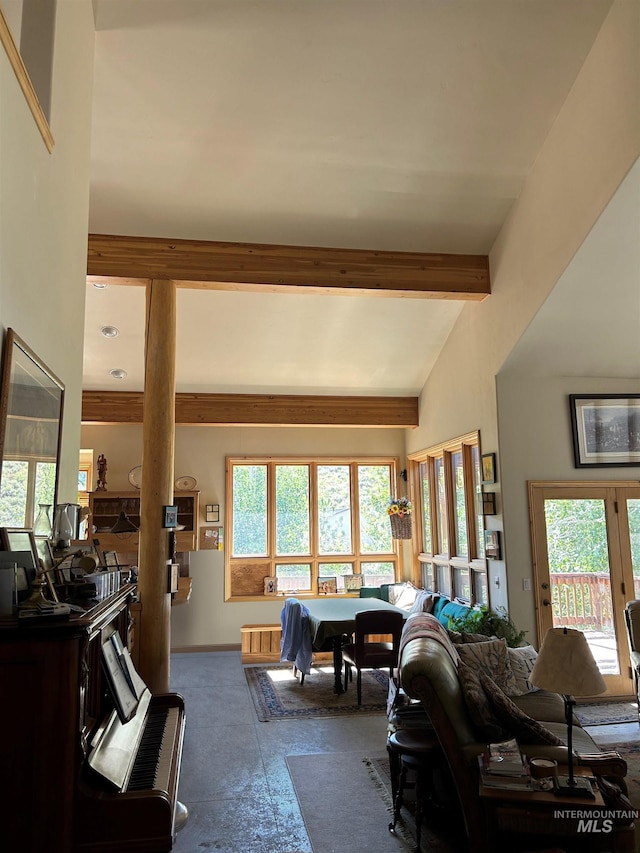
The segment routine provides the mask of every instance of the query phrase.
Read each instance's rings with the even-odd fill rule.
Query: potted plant
[[[519,631],[504,608],[500,607],[491,612],[485,604],[477,608],[473,608],[463,616],[449,619],[451,630],[485,635],[489,637],[505,638],[508,646],[514,648],[521,645],[525,637],[526,631]]]

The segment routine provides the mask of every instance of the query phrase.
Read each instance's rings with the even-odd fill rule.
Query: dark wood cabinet
[[[126,584],[121,590],[83,615],[73,616],[68,621],[21,627],[14,618],[0,621],[0,762],[1,772],[0,797],[3,818],[2,849],[14,853],[68,853],[73,849],[74,801],[79,772],[92,737],[113,703],[102,675],[101,640],[115,628],[120,634],[124,643],[128,643],[130,622],[129,605],[136,587]]]

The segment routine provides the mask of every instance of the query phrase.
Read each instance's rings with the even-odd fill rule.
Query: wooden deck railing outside
[[[613,632],[614,626],[611,605],[611,594],[610,577],[608,573],[577,572],[573,573],[550,572],[554,625],[558,627],[566,626],[584,630],[597,630],[605,633]],[[634,577],[634,598],[640,598],[640,577]]]

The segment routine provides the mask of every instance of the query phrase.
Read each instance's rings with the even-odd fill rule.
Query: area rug
[[[387,752],[377,752],[367,756],[350,753],[342,753],[286,756],[286,762],[309,837],[313,853],[334,853],[347,850],[351,853],[395,853],[415,849],[415,823],[412,818],[411,792],[407,792],[408,808],[403,808],[394,835],[387,829],[393,815],[389,766]],[[421,853],[457,853],[464,845],[450,833],[453,821],[439,818],[430,811],[426,815],[422,830]],[[621,744],[617,749],[627,761],[629,797],[635,808],[640,808],[640,741]]]
[[[362,705],[358,707],[355,683],[355,677],[347,692],[338,695],[333,692],[334,676],[332,665],[312,667],[303,684],[293,674],[292,665],[248,666],[244,668],[247,681],[257,715],[260,721],[331,717],[351,714],[358,715],[385,713],[388,688],[388,676],[385,671],[369,670],[362,672]]]
[[[575,713],[582,726],[588,726],[632,722],[638,722],[638,713],[636,701],[624,701],[620,702],[592,703],[575,706]]]
[[[341,851],[353,853],[408,853],[407,843],[400,837],[389,832],[388,827],[391,817],[387,802],[377,794],[369,773],[369,766],[360,753],[339,753],[286,756],[286,762],[298,801],[313,853],[334,853]]]

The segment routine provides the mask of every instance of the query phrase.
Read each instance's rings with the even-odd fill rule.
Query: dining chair
[[[377,669],[388,668],[391,678],[397,664],[401,636],[404,624],[404,614],[398,611],[385,610],[359,611],[355,616],[355,641],[343,646],[344,676],[344,689],[347,690],[348,683],[352,678],[352,667],[357,669],[357,703],[361,706],[362,690],[362,682],[361,675],[362,669]],[[369,639],[375,635],[391,638],[391,642],[379,639]]]
[[[300,673],[300,684],[304,684],[305,674],[309,674],[312,661],[312,649],[311,638],[308,627],[308,609],[294,597],[286,600],[281,612],[281,625],[282,633],[280,662],[293,662],[293,672],[295,678]]]

